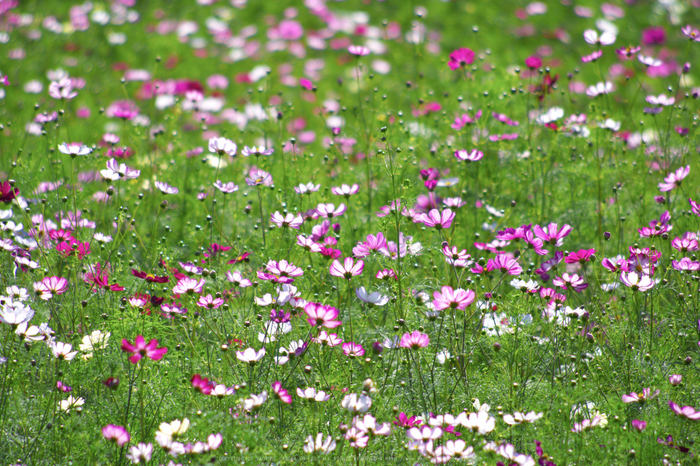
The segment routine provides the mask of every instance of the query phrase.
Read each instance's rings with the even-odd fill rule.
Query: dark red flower
[[[168,276],[157,276],[133,269],[131,271],[134,276],[152,283],[166,283],[170,280]]]

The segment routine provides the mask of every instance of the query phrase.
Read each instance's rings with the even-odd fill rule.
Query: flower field
[[[272,2],[257,0],[114,0],[89,2],[0,0],[0,465],[349,464],[450,464],[520,466],[699,464],[700,445],[700,146],[697,132],[700,91],[700,1],[582,1],[315,0]]]

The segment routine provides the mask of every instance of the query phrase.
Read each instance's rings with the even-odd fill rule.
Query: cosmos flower
[[[73,158],[77,156],[84,156],[90,154],[92,151],[92,149],[83,144],[79,143],[62,143],[58,148],[61,153],[69,155]]]
[[[224,194],[230,194],[239,190],[239,186],[232,182],[223,183],[219,180],[218,180],[212,185]]]
[[[272,391],[274,395],[284,403],[288,404],[292,404],[292,397],[287,390],[283,388],[281,382],[277,381],[272,383]]]
[[[650,388],[644,388],[642,392],[638,394],[633,392],[628,395],[626,394],[622,395],[622,401],[625,403],[631,403],[636,402],[643,403],[649,400],[656,398],[660,393],[659,388],[652,393]]]
[[[245,180],[248,186],[258,186],[262,185],[267,186],[272,186],[273,180],[271,175],[267,172],[256,167],[252,167],[248,173],[248,175]]]
[[[463,310],[475,301],[476,295],[474,291],[470,290],[457,289],[455,290],[449,286],[443,286],[440,292],[433,292],[434,299],[432,303],[436,310],[453,309]]]
[[[404,348],[413,349],[418,349],[423,348],[429,346],[430,340],[427,334],[424,334],[418,331],[415,331],[411,333],[405,333],[402,337],[400,343],[400,347]]]
[[[324,436],[322,433],[318,433],[315,438],[310,435],[306,438],[305,444],[303,448],[303,451],[308,454],[312,454],[316,452],[320,452],[320,454],[327,455],[336,449],[336,443],[331,435],[327,435],[324,441]]]
[[[211,153],[216,154],[220,156],[224,155],[235,156],[237,149],[237,145],[232,141],[228,139],[221,137],[216,137],[210,139],[208,143],[208,148]]]
[[[240,154],[246,157],[253,156],[258,157],[262,155],[267,156],[271,155],[275,150],[271,148],[267,149],[263,146],[254,146],[250,147],[246,146],[243,149]]]
[[[135,364],[145,356],[152,360],[157,361],[163,358],[163,357],[169,350],[165,347],[157,348],[158,342],[156,339],[152,339],[146,344],[144,337],[139,334],[135,339],[133,344],[126,339],[122,339],[121,349],[125,352],[133,354],[129,357],[129,361],[133,364]]]
[[[179,191],[179,189],[168,184],[164,182],[156,181],[155,184],[156,188],[162,192],[164,194],[177,194]]]
[[[364,46],[350,45],[348,48],[348,52],[353,55],[357,56],[357,57],[369,55],[370,53],[370,49]]]
[[[265,347],[256,352],[253,348],[248,348],[242,352],[237,350],[236,355],[237,359],[250,365],[254,365],[258,362],[265,356],[266,352]]]
[[[119,447],[126,445],[131,439],[130,435],[124,427],[111,424],[106,425],[108,426],[103,427],[102,432],[103,436],[106,440],[110,440],[115,442]]]
[[[664,178],[664,182],[658,184],[659,190],[662,192],[667,192],[672,190],[681,186],[682,180],[688,176],[690,169],[690,165],[680,168],[670,174]]]
[[[304,311],[307,315],[307,321],[312,326],[317,326],[331,329],[340,326],[343,322],[336,320],[338,317],[338,310],[332,307],[316,303],[309,303],[304,307]]]
[[[483,159],[483,152],[476,149],[471,150],[473,151],[462,150],[458,150],[454,152],[455,157],[460,161],[473,162]]]
[[[352,257],[346,257],[342,263],[338,260],[335,260],[330,267],[330,275],[348,280],[352,279],[353,276],[357,276],[362,273],[364,266],[364,261],[358,260],[356,264]]]
[[[271,214],[271,222],[279,228],[288,228],[299,229],[304,221],[300,214],[296,214],[288,213],[283,216],[278,210],[273,214]]]
[[[429,212],[418,215],[414,220],[415,223],[422,223],[427,227],[434,227],[439,230],[442,229],[449,229],[456,215],[451,209],[447,208],[441,212],[436,209],[433,209]]]
[[[474,62],[475,54],[471,49],[465,48],[459,48],[452,52],[449,56],[448,66],[449,66],[451,70],[455,70],[470,65]]]
[[[644,292],[649,290],[654,287],[655,283],[648,275],[643,274],[639,274],[634,271],[628,272],[624,271],[620,275],[620,281],[626,286],[631,288],[635,291],[639,291]]]

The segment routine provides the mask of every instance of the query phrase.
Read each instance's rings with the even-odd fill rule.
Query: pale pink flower
[[[336,259],[330,266],[330,275],[333,276],[350,280],[353,276],[357,276],[362,273],[364,266],[364,261],[358,260],[356,264],[351,256],[344,259],[343,263]]]

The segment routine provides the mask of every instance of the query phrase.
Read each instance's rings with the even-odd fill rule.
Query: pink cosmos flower
[[[103,436],[106,440],[112,440],[120,447],[124,446],[129,442],[131,438],[125,427],[109,424],[102,428],[102,432]]]
[[[208,148],[211,153],[221,155],[228,155],[232,157],[235,156],[237,149],[237,145],[232,141],[226,138],[220,137],[210,138],[208,144]]]
[[[454,51],[449,55],[449,59],[448,66],[453,70],[470,65],[474,62],[475,54],[471,49],[465,48],[461,48]]]
[[[357,57],[369,55],[370,51],[368,47],[354,45],[350,45],[348,48],[348,52],[353,55],[357,56]]]
[[[649,400],[656,398],[660,393],[659,388],[652,393],[650,388],[644,388],[642,392],[638,394],[633,392],[628,395],[622,395],[621,399],[625,403],[631,403],[636,402],[643,403]]]
[[[682,375],[677,374],[673,374],[669,376],[669,383],[673,386],[678,386],[682,381]]]
[[[430,342],[428,335],[422,333],[418,331],[415,331],[411,333],[405,333],[402,337],[400,341],[400,347],[411,349],[418,349],[423,348],[428,346]]]
[[[287,390],[283,388],[281,382],[277,381],[272,383],[272,391],[274,395],[284,403],[288,404],[292,404],[292,397]]]
[[[247,185],[252,186],[258,186],[262,185],[267,186],[272,186],[273,182],[272,175],[265,171],[252,166],[245,180]]]
[[[668,176],[664,178],[664,182],[658,184],[659,190],[662,192],[667,192],[681,186],[682,180],[688,175],[690,170],[690,165],[680,168],[674,172],[669,174]]]
[[[341,195],[347,198],[359,192],[359,185],[356,183],[351,186],[347,185],[348,184],[343,184],[339,187],[332,187],[331,192],[336,195]]]
[[[270,260],[266,265],[266,270],[272,274],[277,277],[282,277],[295,278],[299,277],[303,275],[303,270],[287,260],[282,260],[278,261]]]
[[[440,292],[434,292],[433,295],[434,299],[432,304],[433,304],[436,310],[443,310],[449,308],[463,310],[475,301],[476,295],[474,291],[470,290],[457,289],[455,290],[449,286],[443,286]]]
[[[565,273],[560,277],[554,277],[553,284],[558,287],[565,289],[571,288],[580,293],[588,287],[588,284],[584,282],[583,278],[580,277],[576,274],[571,274]]]
[[[223,183],[219,180],[218,180],[212,185],[220,191],[225,195],[230,194],[239,190],[239,186],[232,182]]]
[[[620,275],[620,281],[628,287],[632,288],[635,291],[639,291],[644,292],[649,290],[654,287],[655,283],[648,275],[643,274],[639,274],[634,271],[629,272],[623,271]]]
[[[360,357],[364,355],[365,351],[362,345],[352,342],[346,342],[348,343],[343,343],[342,348],[343,354],[349,357]]]
[[[461,130],[464,126],[474,124],[480,118],[482,114],[482,110],[478,110],[473,118],[466,114],[459,115],[455,118],[454,122],[450,127],[456,130]]]
[[[157,348],[158,342],[156,339],[151,339],[147,345],[143,336],[138,335],[133,344],[125,339],[122,340],[121,349],[125,352],[132,353],[132,356],[129,357],[129,361],[133,364],[135,364],[145,356],[154,361],[160,360],[166,354],[168,350],[166,347]]]
[[[674,238],[671,245],[675,249],[682,252],[695,251],[700,250],[700,245],[697,240],[698,239],[687,237],[681,238]]]
[[[691,207],[691,211],[696,215],[700,216],[700,203],[698,203],[692,200],[693,199],[688,199],[689,203]]]
[[[201,296],[196,304],[198,306],[207,309],[215,309],[219,307],[224,304],[224,300],[221,298],[215,298],[210,294],[206,296]]]
[[[306,237],[302,235],[298,235],[296,244],[311,252],[321,252],[322,246],[316,243],[312,238]]]
[[[156,188],[160,190],[163,194],[176,194],[179,192],[179,188],[173,187],[166,183],[158,181],[156,181],[155,184]]]
[[[348,280],[350,280],[353,276],[357,276],[362,273],[364,266],[364,261],[358,260],[356,264],[351,256],[344,259],[342,265],[339,260],[335,260],[330,267],[330,275]]]
[[[457,268],[461,268],[469,266],[471,262],[471,256],[467,253],[466,249],[459,251],[456,246],[450,247],[446,242],[443,243],[443,247],[442,251],[447,263],[452,266]]]
[[[338,317],[338,310],[333,307],[311,302],[306,304],[304,311],[307,315],[307,322],[312,326],[317,326],[332,329],[340,326],[343,322],[336,320]]]
[[[543,228],[538,225],[536,225],[533,229],[534,234],[544,242],[560,247],[563,245],[563,238],[569,235],[572,230],[571,226],[565,224],[560,229],[556,223],[550,223],[547,227]]]
[[[693,407],[689,406],[685,406],[681,407],[677,404],[669,400],[669,406],[672,411],[676,414],[691,420],[700,420],[700,411],[696,411]]]
[[[203,278],[198,281],[198,280],[188,277],[184,277],[179,280],[175,287],[173,287],[172,292],[175,294],[190,294],[195,293],[199,294],[202,293],[205,282]]]
[[[316,210],[321,218],[331,218],[341,216],[346,212],[347,208],[345,204],[341,204],[336,208],[334,204],[330,203],[322,203],[317,206]]]
[[[382,280],[386,280],[390,278],[395,278],[393,279],[398,280],[398,278],[395,273],[393,269],[385,269],[378,271],[375,276],[375,278]]]
[[[338,335],[333,333],[329,334],[324,330],[319,333],[317,338],[312,339],[313,342],[321,345],[333,347],[342,344],[342,339],[338,337]]]
[[[644,431],[647,425],[647,422],[634,419],[631,424],[633,428],[639,431]]]
[[[455,198],[447,198],[443,199],[443,204],[447,207],[456,209],[464,206],[467,203],[458,197],[453,197]]]
[[[700,270],[700,262],[693,261],[688,258],[683,258],[679,261],[673,260],[672,265],[673,269],[679,271],[696,271]]]
[[[462,149],[454,152],[455,157],[460,161],[473,162],[483,159],[483,152],[478,150],[474,149],[470,152]]]
[[[692,41],[700,41],[700,31],[694,28],[690,25],[686,25],[681,29],[682,33]]]
[[[73,90],[74,88],[71,80],[67,77],[57,81],[52,81],[49,86],[48,91],[50,96],[55,99],[60,100],[70,100],[76,97],[79,94]]]
[[[38,296],[43,300],[49,300],[54,294],[59,295],[65,293],[68,288],[68,280],[63,277],[45,277],[39,282],[33,284],[35,290]]]
[[[278,210],[273,214],[271,214],[271,222],[279,228],[288,228],[299,229],[303,222],[303,218],[298,214],[295,215],[291,213],[287,213],[284,217]]]
[[[489,271],[494,270],[499,270],[503,273],[506,273],[510,275],[520,275],[524,271],[516,259],[506,254],[500,254],[494,259],[489,259],[487,262],[487,268]]]
[[[262,155],[268,156],[275,152],[273,148],[268,149],[263,146],[255,146],[251,147],[245,146],[241,153],[244,157],[254,156],[258,157]]]
[[[442,229],[450,229],[452,222],[456,215],[449,207],[441,212],[437,209],[433,209],[429,212],[420,214],[414,218],[414,223],[422,223],[427,227],[434,227],[439,230]]]
[[[313,182],[309,182],[305,184],[301,184],[293,188],[295,192],[303,196],[305,194],[309,194],[312,192],[316,192],[320,189],[320,184],[313,184]]]
[[[125,164],[120,164],[113,158],[108,161],[106,165],[106,169],[100,171],[100,174],[105,178],[110,180],[115,181],[119,180],[123,178],[128,180],[131,179],[137,179],[140,175],[141,171],[129,167]]]

